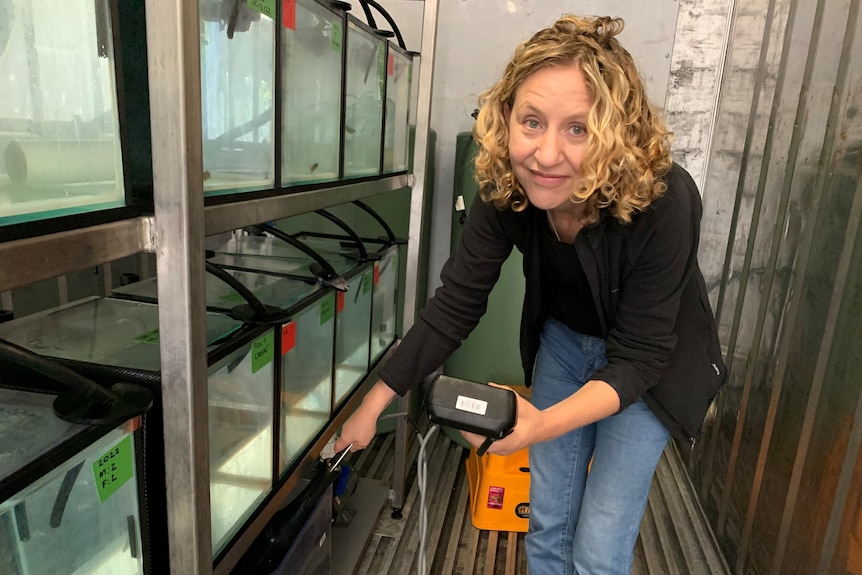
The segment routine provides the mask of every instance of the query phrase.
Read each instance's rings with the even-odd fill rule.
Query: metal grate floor
[[[451,441],[445,434],[437,432],[427,448],[429,491],[426,495],[428,518],[427,565],[432,575],[527,575],[523,533],[480,530],[472,526],[469,508],[469,488],[465,466],[468,451]],[[636,548],[632,575],[722,575],[730,572],[717,549],[714,535],[705,520],[675,448],[669,445],[659,464]],[[355,575],[406,574],[417,573],[419,498],[415,461],[418,451],[418,441],[411,439],[409,460],[411,466],[407,478],[407,495],[401,520],[392,520],[388,504],[382,509],[355,570]],[[350,463],[361,476],[378,480],[387,485],[391,484],[395,433],[377,436],[374,442]]]

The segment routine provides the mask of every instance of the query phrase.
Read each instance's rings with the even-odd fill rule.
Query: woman
[[[532,404],[519,397],[517,426],[509,436],[492,444],[489,453],[507,454],[529,446],[531,515],[526,547],[530,574],[627,574],[655,467],[670,434],[693,444],[709,404],[725,378],[715,327],[697,257],[701,202],[695,183],[670,157],[668,131],[651,106],[631,56],[615,38],[624,28],[620,19],[565,16],[518,47],[500,80],[481,96],[474,136],[480,148],[475,167],[481,195],[472,205],[459,247],[441,271],[443,283],[381,372],[381,378],[344,427],[336,448],[363,448],[374,436],[377,417],[396,394],[402,394],[442,363],[475,326],[485,310],[487,298],[513,245],[523,253],[526,292],[520,334],[522,360],[528,386],[532,383]],[[484,438],[464,434],[477,447]]]

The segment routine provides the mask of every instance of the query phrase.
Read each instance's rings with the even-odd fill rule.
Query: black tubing
[[[262,318],[269,315],[269,311],[263,303],[245,286],[234,277],[219,266],[209,261],[205,261],[206,271],[223,281],[240,294],[252,309],[257,316]]]
[[[49,525],[53,528],[60,527],[70,494],[85,461],[82,461],[70,469],[66,473],[56,496],[49,521]]]
[[[323,209],[314,211],[331,221],[345,231],[357,247],[360,255],[360,258],[362,262],[368,261],[368,254],[363,242],[357,234],[343,221],[329,212]]]
[[[371,207],[359,200],[354,200],[353,203],[371,215],[383,228],[391,245],[399,242],[391,228],[383,218],[375,211]]]
[[[299,240],[279,229],[269,224],[258,224],[252,227],[255,227],[266,232],[298,249],[311,257],[324,269],[327,274],[334,276],[338,275],[332,265],[319,254],[308,246]]]
[[[111,404],[118,400],[117,395],[64,365],[41,356],[31,351],[0,338],[0,359],[19,365],[34,372],[45,376],[84,396],[106,404]]]
[[[368,5],[368,0],[359,0],[364,13],[368,24],[373,28],[377,28],[376,24],[370,9]]]
[[[377,10],[386,20],[392,28],[392,30],[395,35],[399,46],[406,51],[406,46],[400,31],[394,20],[388,12],[375,0],[360,0],[364,9],[366,3]],[[369,23],[372,27],[377,28],[374,24],[371,24],[372,20],[369,20]]]

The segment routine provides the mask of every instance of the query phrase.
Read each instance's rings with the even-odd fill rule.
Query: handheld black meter
[[[486,440],[476,453],[482,456],[494,440],[501,439],[511,432],[517,420],[517,397],[511,390],[438,374],[431,383],[425,401],[426,409],[430,422],[485,436]]]

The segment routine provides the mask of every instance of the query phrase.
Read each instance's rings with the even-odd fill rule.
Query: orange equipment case
[[[530,478],[528,456],[528,447],[507,456],[486,454],[481,457],[476,455],[476,449],[472,448],[466,462],[466,468],[470,489],[470,506],[472,523],[477,529],[488,530],[526,532],[528,528],[528,522],[530,509],[529,498],[529,490]]]

